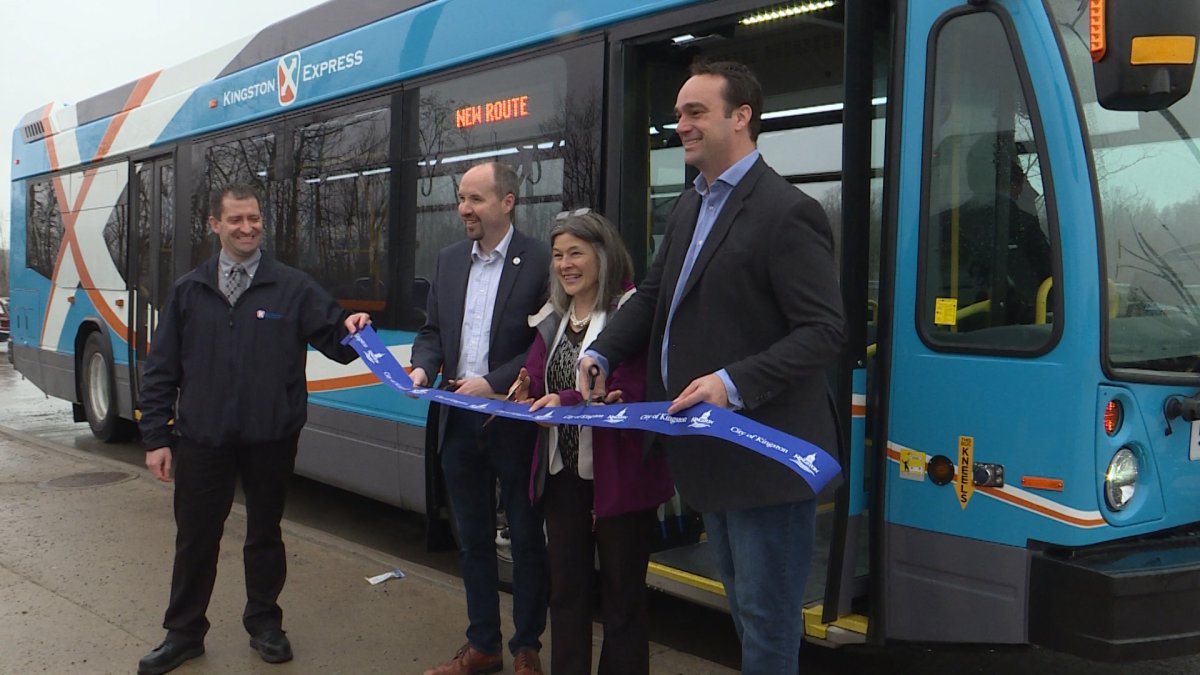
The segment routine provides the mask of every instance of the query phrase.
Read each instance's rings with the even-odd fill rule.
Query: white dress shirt
[[[504,237],[492,252],[484,255],[478,240],[474,242],[471,252],[471,265],[465,299],[461,333],[460,356],[456,378],[461,379],[485,376],[490,370],[489,365],[490,332],[499,283],[504,269],[507,252],[513,235],[513,228],[510,224]]]

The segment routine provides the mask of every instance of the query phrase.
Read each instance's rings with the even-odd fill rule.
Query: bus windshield
[[[1104,315],[1107,326],[1106,357],[1111,368],[1183,374],[1200,374],[1200,149],[1200,90],[1194,86],[1191,94],[1165,110],[1146,112],[1111,111],[1101,108],[1096,100],[1088,38],[1088,3],[1081,0],[1052,0],[1049,4],[1078,89],[1097,182],[1106,284],[1107,310]]]

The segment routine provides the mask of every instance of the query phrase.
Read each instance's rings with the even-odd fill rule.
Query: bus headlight
[[[1114,511],[1119,511],[1125,508],[1134,497],[1139,473],[1137,456],[1129,447],[1123,447],[1115,453],[1109,465],[1105,475],[1104,489],[1105,499],[1109,508]]]

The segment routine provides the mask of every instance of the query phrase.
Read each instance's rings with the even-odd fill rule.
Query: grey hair
[[[632,281],[633,271],[632,260],[616,228],[606,217],[594,212],[589,212],[579,215],[571,214],[556,222],[549,235],[551,247],[560,234],[569,234],[592,245],[598,260],[598,289],[593,310],[607,311],[616,304],[625,291],[625,283]],[[571,297],[567,295],[558,277],[554,272],[552,259],[550,278],[550,302],[558,313],[565,314],[570,307]]]

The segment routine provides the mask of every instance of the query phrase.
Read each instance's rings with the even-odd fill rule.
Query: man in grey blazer
[[[411,378],[419,386],[428,386],[441,368],[446,386],[460,393],[487,397],[505,391],[517,377],[535,335],[526,318],[542,306],[548,295],[549,250],[546,243],[527,237],[513,227],[511,220],[520,182],[514,170],[503,164],[490,162],[470,168],[460,180],[458,211],[469,237],[440,251],[427,305],[427,320],[413,343]],[[514,560],[513,615],[515,631],[508,644],[518,675],[540,675],[540,637],[546,627],[547,573],[542,511],[528,500],[528,482],[537,428],[528,423],[502,419],[487,422],[479,413],[443,407],[438,434],[440,459],[459,540],[460,563],[468,604],[467,642],[452,659],[426,671],[426,675],[465,675],[497,672],[503,668],[495,539],[494,486],[498,481],[508,522]]]
[[[821,207],[765,165],[756,148],[762,104],[761,86],[741,63],[696,64],[679,92],[675,111],[686,162],[701,172],[693,187],[681,196],[669,217],[665,239],[645,279],[581,360],[581,371],[598,364],[604,372],[650,343],[647,400],[672,399],[672,413],[702,402],[726,407],[811,442],[837,455],[837,428],[825,371],[837,359],[844,341],[844,322],[828,221]],[[664,440],[671,471],[682,497],[704,516],[710,549],[715,554],[741,644],[744,673],[797,673],[805,586],[813,547],[816,502],[804,481],[784,466],[723,440],[688,437]]]

